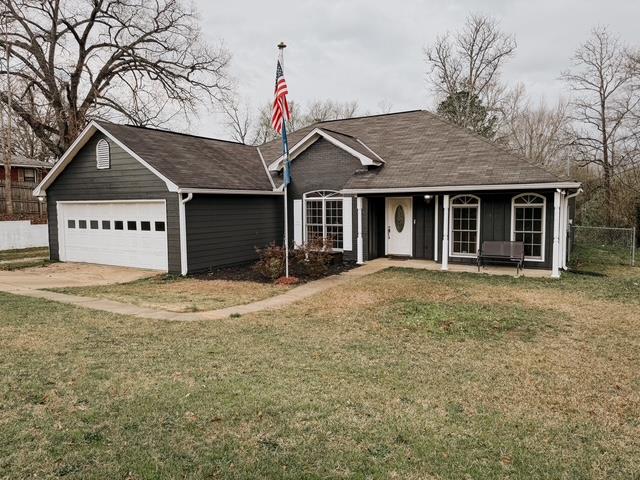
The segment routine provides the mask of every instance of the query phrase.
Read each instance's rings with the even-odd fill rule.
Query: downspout
[[[569,204],[569,200],[577,196],[583,192],[583,188],[579,188],[575,193],[566,195],[565,200],[565,206],[564,223],[565,227],[564,244],[563,270],[567,270],[568,266],[567,264],[568,250],[567,248],[568,242],[567,236],[569,232],[568,215]]]
[[[181,265],[181,275],[185,276],[188,272],[187,240],[186,223],[186,203],[192,200],[193,196],[193,193],[188,193],[186,197],[182,198],[182,193],[179,193],[179,212],[180,234],[180,243]]]

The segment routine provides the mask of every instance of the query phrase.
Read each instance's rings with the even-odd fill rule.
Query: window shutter
[[[302,199],[294,199],[293,202],[293,209],[294,231],[294,244],[299,246],[303,244],[303,224]]]
[[[109,144],[106,140],[102,139],[98,141],[96,148],[96,165],[98,169],[106,169],[110,168],[110,151]]]
[[[345,197],[343,200],[343,250],[347,251],[351,251],[353,247],[352,246],[353,240],[352,236],[353,224],[352,197]]]

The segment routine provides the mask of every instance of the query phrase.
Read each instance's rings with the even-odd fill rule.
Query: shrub
[[[303,245],[293,249],[291,253],[293,268],[299,275],[312,278],[317,278],[326,275],[333,259],[333,255],[331,251],[331,247],[333,243],[333,239],[329,238],[314,238]]]
[[[255,272],[264,277],[273,280],[275,280],[283,276],[285,272],[285,251],[283,247],[278,245],[274,242],[273,242],[263,249],[256,249],[259,259],[253,268]]]

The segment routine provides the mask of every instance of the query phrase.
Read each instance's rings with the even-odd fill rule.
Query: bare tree
[[[572,118],[575,122],[574,145],[579,164],[583,166],[595,166],[602,174],[607,224],[611,222],[614,212],[614,189],[613,180],[616,172],[633,164],[638,154],[634,144],[637,140],[637,125],[633,120],[635,111],[640,105],[640,91],[636,82],[638,73],[632,68],[627,47],[623,44],[605,28],[596,28],[589,39],[579,47],[573,58],[573,68],[563,73],[563,78],[569,85],[574,95],[572,102]]]
[[[567,101],[559,100],[555,105],[549,106],[542,100],[534,105],[527,95],[524,86],[520,84],[513,89],[502,103],[502,121],[498,135],[498,140],[512,150],[524,156],[541,165],[559,168],[566,167],[566,162],[568,158],[568,147],[571,142]]]
[[[310,103],[307,107],[302,119],[302,124],[298,128],[320,122],[331,120],[335,120],[355,117],[359,108],[357,101],[342,102],[338,102],[330,100],[317,100]]]
[[[248,110],[240,106],[241,102],[236,96],[224,102],[223,109],[226,119],[227,128],[232,138],[236,141],[258,145],[271,141],[279,137],[271,125],[272,103],[267,103],[262,106],[254,117]],[[318,100],[311,102],[303,111],[296,102],[290,101],[289,105],[291,110],[291,120],[286,122],[287,133],[291,133],[297,130],[316,123],[354,117],[358,112],[358,105],[357,101],[341,102],[329,100]]]
[[[4,26],[5,40],[4,52],[5,54],[5,62],[4,66],[6,82],[6,90],[8,97],[6,120],[6,126],[4,112],[0,113],[2,120],[1,126],[2,132],[4,175],[5,179],[4,186],[5,212],[9,215],[13,214],[12,177],[11,177],[13,149],[12,146],[12,104],[11,95],[13,91],[10,72],[10,59],[11,53],[10,46],[6,41],[8,37],[9,23],[5,18]]]
[[[248,106],[242,104],[237,95],[232,95],[221,102],[222,110],[225,116],[225,124],[230,133],[233,140],[245,144],[249,143],[249,136],[251,132],[253,120]]]
[[[14,115],[26,124],[54,156],[60,156],[90,119],[104,117],[119,117],[136,124],[160,124],[178,113],[188,113],[203,101],[217,99],[227,87],[225,74],[229,56],[223,48],[211,49],[201,41],[196,15],[179,0],[51,0],[43,1],[21,0],[0,0],[0,16],[12,26],[0,40],[0,47],[10,46],[12,62],[16,65],[9,74],[20,81],[24,91],[14,91],[11,109]],[[34,112],[24,104],[27,92],[42,105],[50,105],[53,111],[53,122],[40,111]],[[0,102],[7,105],[11,96],[4,90],[0,95]]]
[[[481,15],[472,15],[467,18],[462,30],[453,35],[448,33],[437,38],[433,45],[425,48],[425,56],[428,67],[428,75],[439,102],[450,102],[446,109],[448,118],[457,124],[472,129],[477,122],[477,106],[484,108],[490,113],[494,110],[504,91],[499,81],[500,70],[504,62],[513,55],[517,45],[514,37],[502,32],[497,21],[489,17]]]

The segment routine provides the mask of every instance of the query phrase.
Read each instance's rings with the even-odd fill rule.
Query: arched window
[[[100,139],[97,144],[96,149],[96,165],[98,169],[106,169],[110,168],[110,147],[108,142],[104,139]]]
[[[525,193],[513,197],[512,204],[511,240],[514,241],[524,242],[524,247],[525,259],[535,261],[544,261],[545,245],[545,229],[546,207],[546,200],[544,196],[533,193]]]
[[[450,235],[450,256],[474,257],[478,254],[480,237],[479,233],[480,217],[480,199],[474,195],[465,194],[456,196],[451,199],[450,210],[451,208]]]
[[[336,196],[340,193],[333,191],[315,191],[303,194],[305,218],[304,241],[306,242],[316,239],[332,238],[332,248],[337,249],[343,249],[343,198]]]

